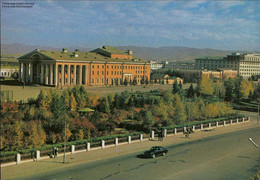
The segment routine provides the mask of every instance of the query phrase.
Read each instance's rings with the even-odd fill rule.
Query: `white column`
[[[219,122],[216,122],[216,127],[218,127]]]
[[[81,86],[82,82],[82,65],[80,65],[79,68],[79,83]]]
[[[238,119],[237,117],[236,122],[238,125]]]
[[[44,70],[44,65],[43,64],[39,65],[41,66],[41,72],[40,79],[40,83],[43,84],[43,80]]]
[[[64,64],[62,64],[61,67],[61,79],[62,77],[61,81],[61,85],[64,85]]]
[[[87,146],[87,151],[90,151],[90,143],[88,141]]]
[[[29,80],[29,63],[25,63],[26,69],[26,79],[25,77],[26,81],[24,82],[28,82]]]
[[[131,141],[131,136],[128,136],[128,142],[130,145]]]
[[[151,134],[152,132],[151,137],[151,139],[154,139],[154,133],[156,132],[152,131]]]
[[[105,147],[105,141],[103,139],[101,142],[101,148],[104,149]]]
[[[70,76],[71,72],[70,71],[71,65],[68,65],[68,70],[67,68],[68,77],[67,75],[68,79],[68,84],[69,86],[71,81],[70,80]]]
[[[164,129],[164,137],[167,137],[167,129]]]
[[[226,124],[226,121],[224,121],[223,126],[227,125]]]
[[[177,128],[174,128],[174,134],[177,134]]]
[[[143,141],[143,134],[140,134],[140,141]]]
[[[211,128],[211,123],[209,123],[209,128]]]
[[[195,125],[192,126],[193,131],[195,131]]]
[[[71,148],[71,153],[72,155],[75,151],[75,145],[72,145]]]
[[[53,85],[53,64],[50,64],[50,85]]]
[[[118,146],[118,138],[115,138],[115,146]]]
[[[203,124],[201,124],[201,131],[203,128]]]
[[[16,156],[16,164],[20,164],[21,160],[21,156],[19,152]]]
[[[21,82],[21,67],[22,63],[19,63],[19,75],[18,73],[19,77],[19,81]]]
[[[31,63],[29,63],[30,69],[30,83],[34,82],[33,81],[33,64]]]
[[[36,160],[39,160],[40,158],[40,151],[38,149],[36,152]]]
[[[49,83],[49,66],[47,63],[45,66],[45,84],[48,85]]]
[[[25,83],[26,81],[26,65],[27,64],[23,63],[23,69],[22,78]]]
[[[55,64],[55,68],[54,77],[54,84],[57,88],[58,84],[58,66],[59,65]]]
[[[88,67],[89,66],[85,65],[85,85],[89,84],[88,83]]]
[[[76,85],[76,69],[77,65],[74,65],[74,70],[73,71],[74,75],[72,76],[74,76],[73,80],[73,84]]]

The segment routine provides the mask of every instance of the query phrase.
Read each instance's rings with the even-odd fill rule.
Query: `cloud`
[[[119,43],[121,38],[133,39],[135,42],[142,38],[153,39],[159,39],[166,44],[170,45],[171,41],[183,41],[187,42],[194,41],[199,45],[201,40],[215,43],[232,40],[242,44],[242,41],[259,41],[259,13],[258,11],[259,5],[253,2],[247,3],[243,1],[212,1],[186,1],[182,2],[176,1],[111,1],[107,2],[101,1],[52,1],[40,2],[39,0],[29,12],[28,9],[3,9],[2,16],[2,22],[3,32],[8,36],[12,36],[12,34],[22,34],[23,40],[37,38],[37,34],[41,34],[41,37],[49,38],[53,39],[53,43],[55,43],[55,36],[66,36],[69,40],[66,42],[78,42],[77,38],[83,41],[89,38],[99,41],[110,39],[114,44]]]

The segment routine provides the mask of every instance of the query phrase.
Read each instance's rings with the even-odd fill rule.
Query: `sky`
[[[171,1],[71,1],[50,0],[46,1],[34,1],[33,8],[8,8],[1,6],[1,44],[21,43],[29,45],[34,45],[58,47],[69,47],[73,46],[91,48],[100,47],[104,45],[119,46],[126,46],[130,45],[137,46],[155,47],[170,46],[182,46],[198,48],[209,48],[227,50],[237,50],[260,51],[260,1]]]

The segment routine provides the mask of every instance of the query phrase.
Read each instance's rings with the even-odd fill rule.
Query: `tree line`
[[[118,128],[123,128],[129,131],[140,131],[149,132],[151,128],[159,128],[163,126],[168,126],[182,124],[191,121],[198,121],[205,120],[209,118],[226,117],[235,114],[229,102],[239,98],[249,98],[251,93],[253,98],[259,92],[260,87],[251,87],[247,80],[237,79],[227,79],[223,82],[202,77],[195,89],[192,84],[188,90],[184,90],[181,84],[174,83],[172,89],[165,91],[161,90],[157,90],[146,93],[131,93],[127,91],[121,93],[111,94],[104,97],[100,97],[96,94],[88,93],[83,86],[77,86],[63,90],[61,94],[56,90],[41,91],[36,99],[30,98],[27,103],[17,102],[1,102],[1,114],[2,119],[1,124],[1,149],[12,150],[17,150],[25,148],[32,148],[39,147],[46,144],[53,144],[63,142],[65,129],[67,134],[67,141],[86,139],[118,133]],[[95,112],[82,112],[78,110],[86,107],[91,108]],[[240,82],[239,89],[236,89],[237,82]],[[239,95],[235,94],[239,90]],[[65,120],[67,125],[65,128]]]

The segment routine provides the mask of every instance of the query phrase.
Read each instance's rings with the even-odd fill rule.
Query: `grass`
[[[1,89],[1,91],[13,91],[13,100],[16,101],[22,100],[26,101],[29,98],[36,98],[38,95],[41,89],[47,90],[50,89],[57,89],[54,87],[35,85],[30,86],[28,85],[23,88],[23,84],[17,81],[13,80],[8,80],[4,81],[0,81]],[[124,86],[100,87],[86,86],[86,88],[87,92],[92,93],[97,93],[100,97],[104,97],[109,94],[111,94],[120,93],[126,90],[133,93],[137,91],[142,92],[150,92],[150,90],[155,90],[159,89],[164,90],[170,90],[173,86],[168,84],[166,85],[151,85],[145,86],[141,85],[131,86]],[[190,84],[187,84],[183,85],[183,88],[187,88],[191,85]],[[64,90],[58,89],[58,92],[62,92]],[[62,88],[66,90],[67,87]]]

